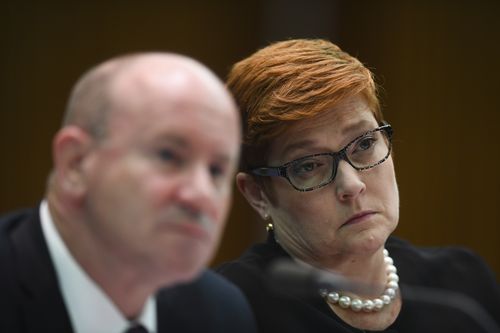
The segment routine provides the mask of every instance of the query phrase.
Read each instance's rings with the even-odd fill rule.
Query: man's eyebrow
[[[227,154],[223,154],[225,153],[221,154],[217,154],[215,157],[216,162],[219,163],[226,165],[226,164],[230,164],[232,160],[235,160],[232,158]]]
[[[169,133],[164,135],[160,136],[158,141],[163,142],[167,142],[175,145],[181,148],[189,148],[190,146],[189,142],[186,139],[179,135]]]
[[[169,133],[164,135],[160,137],[160,142],[167,142],[172,144],[182,149],[189,150],[193,145],[185,138],[183,136]],[[231,157],[231,154],[223,152],[216,152],[214,155],[214,159],[219,163],[230,163],[234,158]]]

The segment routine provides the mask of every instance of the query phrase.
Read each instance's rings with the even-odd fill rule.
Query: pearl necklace
[[[340,307],[345,309],[349,308],[357,312],[362,310],[365,312],[380,311],[385,306],[389,305],[396,296],[397,291],[399,287],[398,283],[399,279],[395,265],[394,267],[393,259],[389,256],[388,252],[385,248],[383,251],[387,275],[387,283],[384,291],[380,297],[373,299],[368,299],[362,300],[358,298],[353,298],[351,301],[351,297],[339,294],[338,292],[323,289],[319,291],[321,296],[325,299],[327,303],[340,306]]]

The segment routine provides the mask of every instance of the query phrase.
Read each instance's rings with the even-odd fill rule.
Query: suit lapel
[[[23,296],[22,307],[22,322],[26,324],[26,332],[71,332],[72,330],[70,322],[59,287],[54,267],[49,254],[48,249],[43,236],[38,210],[34,210],[18,228],[11,234],[11,238],[15,255],[15,268],[18,280],[20,281]]]

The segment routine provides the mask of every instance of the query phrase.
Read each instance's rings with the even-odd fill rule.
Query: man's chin
[[[192,252],[188,257],[180,257],[176,258],[176,262],[171,264],[169,269],[170,273],[179,283],[183,283],[191,281],[197,278],[201,273],[208,265],[209,261],[206,251],[197,254]]]

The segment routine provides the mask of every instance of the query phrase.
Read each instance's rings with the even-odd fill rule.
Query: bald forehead
[[[174,86],[187,81],[191,83],[199,83],[214,90],[224,90],[222,82],[209,70],[204,66],[190,58],[174,54],[150,53],[152,54],[146,54],[134,56],[129,59],[125,59],[124,63],[120,66],[120,59],[118,62],[114,82],[118,84],[125,84],[128,82],[133,82],[170,83]]]
[[[120,67],[110,82],[110,94],[117,99],[125,97],[147,97],[153,99],[155,94],[160,95],[165,99],[173,103],[183,99],[193,99],[197,100],[210,99],[219,104],[218,109],[232,112],[235,107],[233,100],[221,81],[209,70],[204,66],[190,58],[173,54],[156,54],[152,53],[135,57]]]
[[[198,100],[202,103],[213,103],[212,108],[224,113],[236,113],[230,117],[238,117],[235,104],[231,96],[217,76],[202,64],[188,57],[170,53],[142,53],[114,58],[97,66],[86,73],[76,84],[69,99],[64,120],[64,125],[77,125],[100,137],[105,136],[111,115],[118,111],[126,110],[125,105],[134,103],[149,106],[162,99],[162,103],[178,103],[182,100],[189,101]]]

